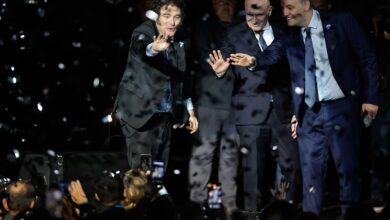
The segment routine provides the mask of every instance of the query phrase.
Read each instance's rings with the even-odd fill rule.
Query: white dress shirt
[[[263,29],[264,33],[263,31],[263,38],[265,41],[267,46],[268,46],[273,42],[274,38],[273,31],[271,26],[268,21],[264,28]],[[257,40],[259,41],[259,33],[255,33],[257,32],[254,33]],[[260,44],[259,46],[261,50],[262,52],[263,50],[264,49],[260,47]]]
[[[344,93],[343,93],[334,77],[332,70],[330,65],[322,23],[319,12],[313,9],[313,15],[308,27],[310,27],[311,38],[312,40],[314,52],[314,56],[316,67],[315,76],[316,74],[317,92],[319,101],[327,101],[339,99],[345,97]],[[306,37],[306,33],[305,31],[306,27],[301,27],[302,35],[304,42]]]

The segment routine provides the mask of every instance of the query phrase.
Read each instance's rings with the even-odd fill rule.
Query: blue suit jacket
[[[337,82],[347,99],[351,100],[355,104],[365,103],[378,104],[377,70],[377,62],[375,54],[371,49],[364,33],[350,13],[338,12],[324,12],[320,11],[320,15],[323,27],[325,40],[330,64],[334,76]],[[280,41],[274,44],[264,52],[265,56],[257,56],[257,69],[260,69],[279,60],[286,54],[288,59],[291,74],[293,98],[294,102],[294,113],[298,115],[304,99],[304,92],[297,92],[297,88],[305,88],[304,70],[305,60],[305,49],[300,27],[293,27],[281,39]],[[331,113],[337,114],[338,109],[333,109]]]

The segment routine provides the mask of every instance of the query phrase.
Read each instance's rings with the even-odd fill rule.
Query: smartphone
[[[209,183],[208,186],[208,191],[207,204],[209,209],[221,209],[222,207],[222,202],[221,195],[222,197],[221,184],[219,183]]]
[[[153,162],[153,166],[152,179],[154,183],[158,184],[162,184],[163,182],[164,174],[165,170],[164,165],[165,165],[163,161],[158,161],[154,160]]]
[[[69,182],[62,181],[58,183],[58,187],[61,192],[65,194],[69,194],[68,190]]]
[[[365,127],[367,128],[371,125],[372,121],[372,120],[368,115],[366,112],[363,114],[363,116],[362,120]]]
[[[140,168],[144,171],[148,173],[149,172],[152,170],[152,155],[150,154],[140,154]]]

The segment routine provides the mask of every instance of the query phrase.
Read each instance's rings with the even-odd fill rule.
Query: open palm
[[[165,34],[165,35],[160,34],[159,36],[153,36],[153,43],[152,48],[154,51],[159,52],[166,50],[170,45],[170,43],[168,41],[168,35]]]
[[[228,58],[225,60],[224,60],[220,50],[217,51],[213,50],[212,53],[209,54],[209,58],[207,61],[217,76],[219,77],[225,74],[230,65],[230,59]]]

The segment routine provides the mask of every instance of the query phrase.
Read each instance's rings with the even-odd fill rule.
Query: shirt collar
[[[267,22],[265,26],[264,26],[262,30],[265,31],[269,30],[271,27],[268,21]]]
[[[309,28],[313,29],[317,29],[319,24],[320,18],[319,12],[316,10],[312,9],[313,11],[313,15],[308,26]],[[302,33],[304,32],[307,27],[302,27],[301,29]]]
[[[254,32],[254,33],[256,37],[257,38],[258,38],[259,32],[263,31],[264,32],[271,30],[271,26],[268,21],[267,21],[266,25],[262,28],[262,30],[258,32]]]

